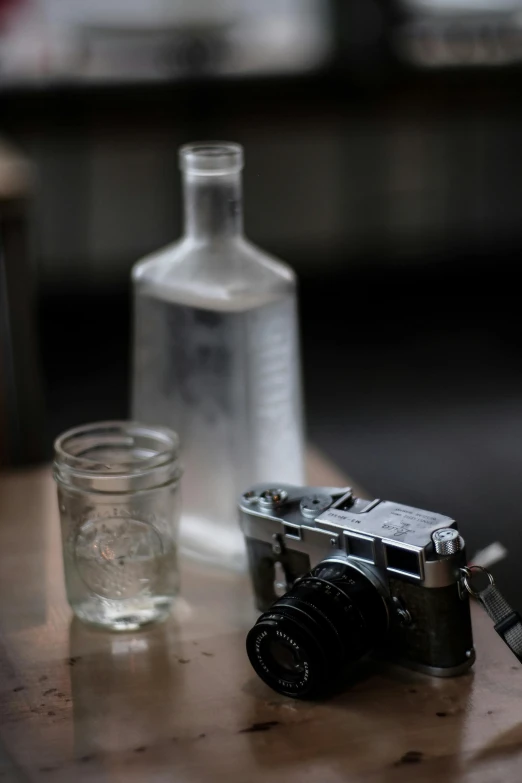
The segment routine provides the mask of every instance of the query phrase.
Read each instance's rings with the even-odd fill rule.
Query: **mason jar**
[[[178,546],[180,507],[179,485],[181,474],[178,436],[169,429],[122,421],[96,423],[69,430],[55,441],[54,477],[57,481],[67,599],[76,615],[84,621],[115,630],[129,631],[166,618],[179,591]]]

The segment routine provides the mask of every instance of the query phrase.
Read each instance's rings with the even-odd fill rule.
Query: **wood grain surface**
[[[0,781],[151,783],[158,781],[201,783],[208,781],[298,783],[444,781],[448,783],[519,783],[522,779],[522,670],[479,609],[473,613],[478,659],[473,671],[453,680],[437,680],[386,665],[373,666],[350,690],[325,703],[301,703],[276,695],[254,676],[244,652],[245,631],[256,618],[247,577],[183,564],[183,596],[174,615],[163,625],[135,634],[112,634],[91,629],[74,620],[65,601],[57,505],[48,468],[0,475]],[[346,482],[315,454],[312,459],[313,479],[333,484]]]

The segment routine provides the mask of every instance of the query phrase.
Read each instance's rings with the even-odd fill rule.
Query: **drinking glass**
[[[81,620],[115,630],[133,630],[166,617],[179,591],[178,536],[180,513],[179,483],[182,471],[179,459],[178,435],[166,428],[148,426],[134,422],[119,421],[90,424],[64,432],[55,442],[54,477],[57,483],[67,598],[74,612]]]

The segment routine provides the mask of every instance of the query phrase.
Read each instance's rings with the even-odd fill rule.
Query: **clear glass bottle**
[[[237,523],[237,497],[246,486],[258,481],[301,483],[304,479],[303,456],[303,427],[295,278],[293,271],[246,240],[242,231],[241,171],[243,166],[242,147],[233,143],[211,142],[182,146],[180,153],[184,193],[184,233],[179,241],[134,265],[135,302],[133,416],[150,424],[164,424],[179,433],[185,469],[181,534],[181,550],[199,559],[238,568],[244,567],[246,560],[242,536]]]

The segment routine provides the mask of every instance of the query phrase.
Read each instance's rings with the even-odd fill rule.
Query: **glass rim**
[[[114,479],[132,475],[140,475],[177,461],[179,457],[179,436],[172,430],[164,426],[150,425],[131,420],[109,420],[80,425],[67,430],[58,436],[54,442],[54,461],[72,471],[98,478],[109,478]],[[75,453],[69,449],[74,441],[79,445],[88,438],[94,438],[96,434],[108,444],[111,438],[125,438],[125,443],[112,443],[113,446],[131,446],[136,437],[146,437],[157,443],[157,451],[148,457],[137,457],[119,460],[112,464],[105,464],[106,470],[100,470],[100,459]]]
[[[189,174],[208,176],[215,176],[236,173],[243,169],[243,147],[239,143],[227,141],[211,140],[194,142],[182,145],[179,149],[179,164],[181,169]]]

